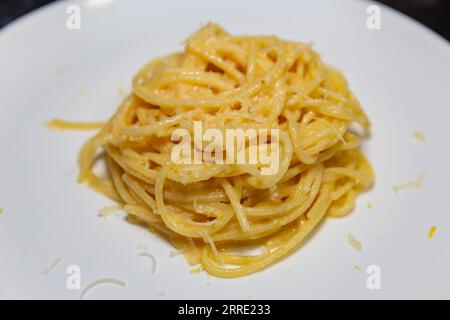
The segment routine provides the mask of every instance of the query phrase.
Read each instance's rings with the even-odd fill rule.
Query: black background
[[[403,12],[421,22],[437,32],[450,41],[450,0],[378,0],[381,2]],[[12,21],[18,17],[25,14],[30,11],[53,1],[55,0],[0,0],[0,28]]]

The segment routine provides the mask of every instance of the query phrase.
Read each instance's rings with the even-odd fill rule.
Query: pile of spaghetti
[[[133,90],[116,112],[84,146],[79,154],[80,179],[120,203],[130,219],[168,237],[180,253],[185,254],[191,264],[200,264],[208,273],[221,277],[237,277],[261,270],[293,252],[325,217],[339,217],[348,213],[354,205],[357,194],[373,183],[373,170],[359,150],[360,138],[368,131],[370,124],[359,103],[349,90],[345,78],[336,70],[323,64],[318,55],[306,44],[282,40],[274,36],[232,36],[215,24],[208,24],[187,39],[184,52],[171,54],[154,60],[141,69],[133,79]],[[279,129],[279,169],[273,175],[262,175],[257,164],[176,164],[171,159],[171,151],[178,143],[171,138],[175,129],[183,128],[193,132],[193,121],[201,121],[205,128]],[[107,161],[108,175],[95,174],[94,164],[98,159]]]

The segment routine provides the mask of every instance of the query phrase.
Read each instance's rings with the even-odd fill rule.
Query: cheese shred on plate
[[[349,233],[347,239],[348,243],[356,250],[360,252],[362,251],[362,246],[361,242],[356,239],[353,235]]]
[[[420,142],[425,143],[427,140],[427,138],[425,134],[419,131],[415,131],[413,135],[414,139]]]
[[[403,190],[408,189],[419,189],[422,185],[424,181],[427,174],[425,173],[427,172],[423,172],[415,181],[413,181],[399,185],[393,187],[393,189],[396,193]]]
[[[141,252],[140,254],[139,252],[139,257],[146,257],[152,260],[152,274],[154,274],[156,270],[156,261],[155,257],[151,254],[147,252]]]
[[[100,279],[93,282],[87,286],[83,290],[80,296],[80,300],[84,300],[83,299],[88,291],[99,285],[106,284],[112,284],[124,287],[126,286],[125,282],[122,281],[122,280],[111,278],[103,278],[105,279]]]
[[[49,267],[40,274],[45,275],[46,275],[50,273],[58,264],[61,260],[60,256],[59,258],[58,256],[49,266]]]
[[[122,205],[110,205],[112,206],[107,206],[100,209],[99,214],[100,217],[105,217],[122,209]]]
[[[435,227],[434,225],[433,227],[431,227],[428,234],[428,238],[432,238],[434,235],[437,229],[436,225]]]

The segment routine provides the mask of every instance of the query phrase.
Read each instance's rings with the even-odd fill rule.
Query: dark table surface
[[[450,0],[378,0],[381,2],[403,12],[421,22],[437,32],[450,41]],[[0,0],[0,28],[12,21],[18,17],[26,13],[55,0]]]

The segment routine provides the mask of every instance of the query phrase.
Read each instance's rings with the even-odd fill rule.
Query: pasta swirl
[[[369,120],[340,72],[323,64],[318,54],[306,44],[282,40],[274,36],[232,36],[216,24],[207,24],[186,41],[185,51],[155,59],[138,71],[132,82],[132,91],[115,113],[84,146],[79,155],[80,179],[123,205],[131,222],[142,224],[168,237],[188,258],[191,264],[200,264],[207,272],[220,277],[238,277],[261,270],[293,252],[324,218],[344,216],[353,208],[357,194],[372,185],[374,177],[371,167],[359,150],[361,134],[349,129],[354,123],[367,131],[370,126]],[[218,164],[214,163],[186,164],[174,163],[170,155],[177,142],[172,139],[175,130],[182,128],[193,132],[194,121],[201,121],[204,127],[224,131],[228,128],[279,129],[280,156],[278,172],[263,176],[255,164]],[[94,173],[92,168],[100,149],[108,169],[108,177],[102,177]]]

